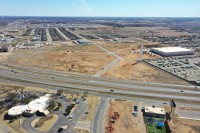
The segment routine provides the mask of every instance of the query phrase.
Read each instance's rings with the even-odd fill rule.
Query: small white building
[[[193,55],[195,51],[190,49],[179,47],[164,47],[160,48],[152,48],[150,51],[159,55],[167,57],[168,56],[176,56],[189,55]]]
[[[166,114],[165,110],[164,109],[164,108],[153,107],[145,106],[144,111],[144,116],[150,117],[161,118],[165,118]]]
[[[76,42],[78,42],[78,44],[89,44],[89,41],[85,39],[80,39]]]

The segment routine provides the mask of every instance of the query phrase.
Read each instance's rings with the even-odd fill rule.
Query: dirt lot
[[[136,53],[130,50],[136,49],[135,50],[139,49],[138,48],[138,46],[121,46],[117,47],[114,47],[113,46],[112,51],[114,51],[123,58],[123,60],[114,66],[103,75],[105,77],[115,77],[125,79],[130,79],[142,81],[157,82],[165,83],[178,84],[184,84],[188,85],[188,83],[163,71],[149,65],[145,63],[138,63],[138,62],[140,59],[140,53]],[[159,58],[157,56],[153,56],[148,54],[144,54],[143,57],[143,59],[147,59],[151,58],[151,59],[155,58]],[[109,47],[107,48],[111,47],[111,44],[107,44],[106,48]]]
[[[105,53],[100,49],[97,47],[93,45],[82,45],[77,47],[61,46],[54,47],[52,46],[38,49],[20,50],[14,50],[12,56],[11,54],[5,62],[13,64],[22,66],[39,68],[48,69],[58,70],[62,71],[80,73],[89,74],[93,74],[100,70],[102,67],[106,65],[114,59],[111,55],[107,55],[107,53]]]
[[[157,82],[165,83],[178,84],[184,84],[188,85],[188,83],[163,71],[149,65],[145,63],[138,63],[138,62],[140,59],[140,53],[133,52],[140,49],[140,44],[135,43],[129,44],[116,44],[106,43],[102,41],[95,42],[110,50],[116,53],[122,57],[124,59],[123,60],[114,66],[103,75],[105,77],[115,77],[125,79],[130,79],[142,81]],[[145,53],[144,52],[143,59],[149,59],[158,58],[157,56],[153,56]],[[153,45],[159,45],[155,43],[144,42],[144,46],[146,47],[146,46],[150,47]]]
[[[185,119],[180,119],[176,114],[172,113],[171,116],[172,119],[171,120],[169,123],[170,128],[172,132],[173,133],[200,133],[200,121],[189,120]],[[166,107],[167,111],[169,112],[170,109]]]
[[[112,101],[109,107],[106,119],[106,121],[107,125],[109,121],[109,117],[113,115],[114,112],[118,112],[120,115],[119,119],[116,120],[115,124],[113,124],[114,131],[112,132],[115,133],[138,133],[139,131],[138,127],[137,126],[137,122],[136,117],[134,117],[132,116],[133,108],[134,103],[133,102],[123,101]]]
[[[108,41],[98,41],[100,40],[96,41],[98,40],[92,41],[92,42],[96,43],[104,47],[113,52],[122,52],[120,51],[128,52],[126,51],[130,52],[135,49],[136,50],[141,47],[141,43],[142,44],[147,47],[160,45],[158,43],[154,43],[147,41],[146,41],[142,39],[137,38],[136,42],[132,42],[118,43],[112,43]]]

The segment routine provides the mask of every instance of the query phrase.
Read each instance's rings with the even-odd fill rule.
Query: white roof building
[[[15,116],[22,115],[26,110],[30,110],[29,109],[27,105],[21,105],[13,107],[10,109],[9,108],[8,115]]]
[[[177,56],[186,55],[190,55],[194,54],[194,50],[189,49],[180,47],[163,47],[161,48],[153,48],[152,47],[151,52],[153,52],[162,56]]]
[[[151,107],[145,106],[145,113],[159,114],[164,115],[166,114],[165,110],[163,108]]]
[[[43,112],[50,112],[46,110],[48,109],[47,108],[49,105],[49,97],[47,96],[43,96],[38,99],[31,101],[28,105],[29,109],[34,110],[41,112],[45,113]]]
[[[30,113],[32,114],[38,111],[45,114],[46,115],[50,114],[49,113],[49,110],[48,112],[47,108],[49,105],[49,101],[51,97],[51,95],[50,94],[46,94],[46,95],[32,101],[27,105],[21,105],[15,106],[8,110],[8,115],[14,116],[18,116],[23,114],[24,113]]]

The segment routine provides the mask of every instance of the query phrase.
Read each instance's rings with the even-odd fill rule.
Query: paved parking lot
[[[184,56],[180,57],[166,57],[155,59],[149,59],[144,61],[152,65],[170,73],[181,78],[193,83],[197,83],[197,85],[199,80],[200,82],[200,56]]]

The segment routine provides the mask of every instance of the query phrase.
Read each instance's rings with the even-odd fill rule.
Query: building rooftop
[[[27,105],[18,105],[20,106],[16,106],[10,109],[8,112],[9,115],[19,115],[23,114],[26,110],[30,110],[29,109]]]
[[[51,97],[51,95],[49,94],[44,95],[46,96],[41,96],[41,97],[30,102],[29,104],[25,105],[21,105],[15,106],[8,110],[8,115],[14,116],[18,115],[22,115],[23,113],[28,112],[35,113],[37,111],[42,112],[46,115],[50,112],[47,109],[47,108],[49,105],[49,101]]]
[[[28,104],[28,107],[32,110],[39,110],[41,112],[45,111],[49,104],[48,105],[49,97],[43,96],[38,99],[36,99],[32,101]]]
[[[89,43],[89,41],[84,39],[79,39],[77,42],[81,44]]]
[[[152,49],[156,50],[167,53],[172,52],[181,52],[194,51],[186,48],[178,47],[163,47],[161,48],[152,48]]]
[[[151,107],[145,106],[145,113],[149,113],[160,114],[164,114],[162,115],[166,114],[165,110],[163,108]]]

